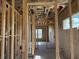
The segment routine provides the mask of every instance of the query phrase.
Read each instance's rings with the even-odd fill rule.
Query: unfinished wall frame
[[[1,59],[5,59],[5,53],[6,51],[7,54],[6,55],[7,57],[6,58],[9,59],[14,59],[15,55],[14,57],[14,48],[15,50],[14,46],[15,42],[14,42],[16,38],[14,37],[18,37],[17,38],[21,40],[23,38],[20,39],[20,35],[19,37],[16,36],[17,32],[16,35],[14,31],[18,29],[19,31],[21,28],[19,30],[18,28],[14,29],[16,27],[15,23],[16,24],[16,21],[14,20],[17,20],[15,16],[15,14],[19,14],[19,17],[21,16],[22,17],[17,11],[17,9],[16,11],[14,5],[15,7],[14,2],[14,0],[12,0],[12,7],[6,0],[2,0],[2,21],[1,19],[2,23],[1,30],[2,31],[1,35],[2,39],[2,44],[1,45],[2,49],[1,52],[2,50],[1,55]],[[19,24],[16,26],[20,26],[19,27],[21,26],[22,27],[20,24],[20,21]],[[23,20],[21,19],[19,18],[20,19],[18,20]],[[20,32],[19,35],[21,34]],[[7,42],[7,46],[6,44]],[[6,7],[6,5],[7,5],[7,6]],[[22,32],[22,31],[21,30],[21,32]],[[12,34],[11,35],[11,33],[12,33]],[[18,47],[19,49],[19,46]]]
[[[7,50],[6,48],[7,57],[5,58],[10,59],[10,47],[11,49],[10,42],[10,28],[11,30],[10,25],[10,6],[8,6],[7,12],[9,12],[5,15],[7,15],[7,17],[6,21],[7,19],[6,24],[6,34],[5,32],[7,46],[6,45]]]
[[[19,46],[22,45],[23,47],[22,46],[23,50],[22,49],[23,53],[22,57],[24,57],[21,59],[28,59],[28,43],[29,35],[28,37],[29,31],[28,27],[29,29],[28,24],[29,26],[28,16],[28,9],[27,0],[23,0],[23,15],[24,16],[21,16],[15,9],[15,3],[14,5],[15,1],[13,0],[12,1],[12,6],[8,5],[10,7],[6,8],[6,3],[7,5],[6,0],[2,0],[2,37],[1,35],[2,39],[2,48],[1,52],[2,50],[1,54],[1,56],[2,54],[1,59],[5,59],[5,53],[4,55],[5,51],[5,47],[6,49],[5,44],[5,39],[7,38],[9,41],[11,36],[11,55],[12,56],[7,58],[9,59],[14,59],[15,55],[14,57],[14,51],[15,47],[14,49],[15,42],[15,38],[17,40],[19,40],[19,42],[16,41],[16,44],[18,44],[16,49],[18,49],[17,54],[18,52],[18,56],[20,52]],[[58,16],[57,5],[57,3],[58,5],[57,0],[55,2],[55,28],[56,32],[55,30],[56,38],[56,59],[61,59],[60,56],[60,55],[59,51],[60,53],[59,49],[60,51],[59,44],[59,35],[58,20]],[[70,43],[71,49],[71,59],[74,59],[74,49],[73,40],[73,36],[72,21],[72,13],[71,4],[71,0],[69,0],[69,5],[70,19],[70,29],[71,27],[70,33],[70,37],[71,45]],[[32,46],[33,52],[32,51],[33,54],[31,55],[34,55],[35,45],[35,32],[34,34],[35,30],[35,15],[33,15],[33,20],[34,18],[32,25],[33,25],[33,29],[32,34],[33,32],[33,36],[32,39],[33,37],[33,42]],[[7,14],[8,17],[6,20],[6,12],[8,15]],[[10,55],[9,53],[10,53],[9,49],[8,51],[8,55]],[[78,9],[79,7],[79,0],[78,1]],[[23,36],[23,42],[21,42],[22,40],[21,41],[22,38]],[[10,18],[11,16],[11,24],[10,22]],[[10,23],[12,26],[10,28]],[[10,15],[10,11],[12,14]],[[19,17],[15,17],[15,15],[17,16]],[[6,29],[6,25],[7,23],[7,27]],[[10,30],[9,32],[8,34],[8,30]],[[20,24],[24,23],[23,24],[23,25]],[[23,17],[23,20],[22,19],[22,17]],[[23,21],[24,22],[20,22],[22,21]],[[9,46],[8,49],[10,48]],[[8,10],[8,14],[7,12]],[[16,29],[16,33],[15,31]],[[11,34],[10,32],[11,30]],[[23,34],[22,32],[23,30]]]

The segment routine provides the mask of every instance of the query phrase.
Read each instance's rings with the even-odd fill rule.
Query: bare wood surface
[[[12,12],[11,10],[12,14],[12,20],[11,18],[12,22],[12,28],[11,33],[12,31],[12,35],[11,38],[12,36],[11,43],[11,59],[14,59],[14,12],[15,8],[14,10],[15,6],[15,0],[12,0]]]
[[[58,21],[58,17],[57,4],[57,0],[55,2],[55,33],[56,45],[56,59],[60,59],[60,54],[59,51],[60,53],[59,46],[59,32]]]
[[[71,0],[67,1],[69,2],[69,7],[70,19],[70,47],[71,51],[70,49],[71,53],[71,59],[74,59],[74,49],[73,38],[73,34],[72,21],[72,9],[71,4]]]
[[[1,59],[5,59],[5,28],[6,16],[6,0],[2,0],[2,44],[1,48],[2,46],[1,51]]]
[[[27,0],[23,0],[23,37],[22,46],[22,50],[23,54],[22,55],[22,59],[28,59],[28,20],[27,15],[28,17],[28,11]]]
[[[35,47],[36,37],[35,32],[36,31],[35,27],[36,29],[35,24],[35,15],[32,15],[32,55],[36,54],[35,53]]]
[[[8,7],[8,12],[7,23],[7,32],[10,28],[10,7]],[[10,36],[8,39],[8,59],[10,59],[10,49],[9,51],[10,47]],[[10,35],[10,31],[9,31],[7,35]]]

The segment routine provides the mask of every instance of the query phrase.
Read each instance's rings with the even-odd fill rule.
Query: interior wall
[[[69,17],[69,12],[68,5],[59,15],[59,34],[60,42],[60,46],[65,54],[67,58],[68,59],[70,59],[70,30],[63,30],[63,20],[68,17]],[[74,35],[73,39],[74,37],[74,47],[75,59],[79,59],[79,50],[78,52],[79,48],[79,35],[78,37],[79,33],[79,30],[75,29],[73,29]],[[72,13],[75,14],[77,12],[79,12],[78,8],[78,4],[77,0],[73,0],[75,1],[72,3]],[[63,16],[63,17],[62,18],[62,16]]]

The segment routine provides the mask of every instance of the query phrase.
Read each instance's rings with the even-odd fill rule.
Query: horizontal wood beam
[[[55,4],[55,1],[51,1],[53,2],[37,2],[27,3],[27,5],[46,5],[44,6],[50,5],[51,6]],[[64,2],[58,2],[58,5],[62,5],[68,3],[68,1]]]
[[[53,5],[54,4],[54,0],[53,2],[37,2],[31,3],[27,3],[27,5],[45,5],[45,6],[49,5]]]

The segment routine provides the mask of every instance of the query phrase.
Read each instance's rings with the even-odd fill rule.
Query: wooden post
[[[22,59],[28,59],[28,36],[29,38],[28,33],[28,16],[27,18],[28,14],[28,9],[27,0],[23,0],[23,40],[22,44],[23,42],[22,46],[22,50],[23,54],[22,55]]]
[[[38,38],[39,40],[38,35],[38,30],[39,28],[37,26],[37,34],[36,43],[36,47],[38,50]]]
[[[22,41],[22,16],[20,14],[20,46],[22,43],[21,44]]]
[[[70,49],[71,53],[71,59],[74,59],[74,51],[73,38],[73,34],[72,21],[72,11],[71,4],[71,0],[68,0],[69,4],[69,8],[70,20],[70,43],[71,51]]]
[[[48,45],[47,43],[49,39],[48,38],[48,29],[49,23],[48,25],[48,21],[47,18],[45,22],[46,22],[45,26],[46,24],[46,47],[47,49]]]
[[[8,15],[7,20],[8,18],[7,23],[8,28],[6,35],[8,34],[9,36],[10,34],[10,5],[8,8],[8,14],[7,12]]]
[[[6,0],[2,0],[2,44],[1,48],[2,46],[1,51],[1,59],[5,59],[5,27],[6,15]]]
[[[12,0],[12,20],[11,18],[12,22],[12,29],[11,42],[11,59],[14,59],[14,12],[15,0]]]
[[[20,56],[20,48],[19,50],[20,44],[20,24],[21,26],[20,21],[20,15],[17,16],[19,16],[18,19],[18,59]]]
[[[35,15],[33,13],[32,18],[32,55],[34,55],[35,49],[35,45],[36,39],[36,35],[35,34],[36,32],[35,29],[36,31],[35,26]]]
[[[21,49],[22,43],[22,16],[20,14],[20,58],[22,59]]]
[[[25,34],[27,40],[26,40],[27,44],[26,44],[27,46],[26,46],[27,55],[26,58],[28,59],[28,51],[29,51],[28,45],[29,46],[29,43],[28,43],[29,41],[28,40],[29,40],[29,19],[28,19],[28,10],[29,8],[28,8],[29,6],[27,5],[27,9],[26,12],[27,12],[26,16],[27,15],[27,21],[26,21],[26,25],[25,26],[26,27],[26,30],[25,29],[27,36]],[[27,25],[27,27],[26,26]],[[27,30],[27,31],[26,31]]]
[[[17,59],[18,59],[19,50],[18,48],[19,44],[18,46],[19,42],[19,35],[18,37],[19,31],[19,14],[17,14]]]
[[[7,25],[8,29],[7,27],[8,30],[6,31],[10,30],[10,6],[8,8],[8,14],[7,21]],[[9,51],[10,47],[10,36],[8,39],[8,59],[10,59],[10,49]],[[10,31],[9,31],[8,35],[10,35]]]
[[[17,48],[18,48],[17,45],[18,44],[17,41],[18,37],[17,39],[17,30],[18,32],[17,27],[17,19],[18,21],[17,17],[18,19],[17,15],[17,11],[16,14],[16,18],[15,16],[16,20],[16,26],[15,30],[16,28],[15,36],[16,34],[15,41],[15,53],[16,55],[18,53]],[[17,56],[15,55],[15,59],[17,59]]]
[[[58,16],[57,5],[57,3],[58,5],[57,0],[55,2],[55,33],[56,45],[56,59],[60,59],[60,54],[59,51],[60,53],[59,48],[59,34],[58,21]]]

